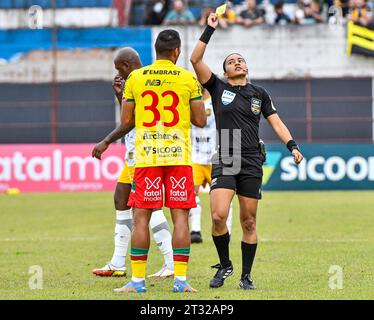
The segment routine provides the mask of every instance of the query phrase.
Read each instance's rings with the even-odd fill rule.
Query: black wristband
[[[290,152],[294,151],[292,150],[295,149],[300,150],[297,144],[294,140],[289,140],[287,143],[287,147]]]
[[[211,37],[215,30],[216,29],[212,27],[208,25],[207,25],[199,40],[205,43],[205,44],[209,44],[208,43]]]

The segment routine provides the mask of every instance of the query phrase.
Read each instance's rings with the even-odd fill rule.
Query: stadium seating
[[[201,17],[201,13],[202,11],[201,7],[189,7],[189,9],[192,13],[194,15],[195,19],[199,19]]]
[[[108,7],[112,6],[112,0],[56,0],[56,8],[72,8],[95,7]],[[38,5],[44,8],[49,8],[53,5],[51,0],[0,0],[0,9],[17,9],[28,8],[33,5]],[[193,0],[188,2],[190,7],[197,6],[206,6],[208,2],[211,6],[216,6],[225,1],[219,0],[199,1]],[[232,0],[234,5],[242,4],[244,0]],[[284,3],[296,3],[296,0],[285,0]],[[147,0],[143,1],[139,1],[135,0],[134,2],[135,4],[140,3],[145,4]],[[258,0],[257,3],[262,3],[264,0]],[[274,4],[277,0],[270,0]]]

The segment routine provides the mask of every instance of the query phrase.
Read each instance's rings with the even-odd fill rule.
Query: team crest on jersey
[[[224,90],[221,98],[223,104],[226,105],[230,104],[234,99],[236,95],[236,94],[230,91],[226,90]]]
[[[256,98],[252,98],[251,101],[251,110],[255,115],[259,115],[261,111],[261,102],[262,102],[261,100]]]

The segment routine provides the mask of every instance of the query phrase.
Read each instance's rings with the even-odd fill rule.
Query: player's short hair
[[[155,50],[157,54],[167,55],[171,53],[171,51],[175,49],[176,48],[180,48],[181,44],[181,40],[178,32],[174,30],[170,29],[168,29],[159,33],[156,40],[155,45]]]
[[[231,53],[224,59],[223,64],[223,69],[225,73],[226,71],[226,67],[225,65],[228,58],[232,55],[236,54],[242,57],[244,61],[245,61],[244,57],[239,53],[233,52],[235,53]]]

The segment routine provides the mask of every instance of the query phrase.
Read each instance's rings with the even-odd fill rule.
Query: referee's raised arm
[[[191,55],[190,60],[196,73],[198,79],[201,84],[205,84],[211,78],[212,72],[209,67],[205,64],[203,60],[203,56],[205,52],[206,47],[213,33],[218,25],[218,19],[217,14],[211,13],[208,18],[207,25],[205,29],[193,51]]]

